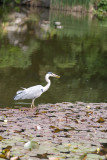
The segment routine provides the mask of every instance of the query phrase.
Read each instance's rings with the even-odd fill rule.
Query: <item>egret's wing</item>
[[[25,96],[24,95],[25,99],[30,99],[37,98],[42,94],[42,90],[43,86],[39,85],[35,86],[28,88],[24,90]]]
[[[19,87],[23,89],[23,90],[19,90],[15,93],[17,94],[21,94],[20,93],[25,89],[27,88]]]
[[[42,89],[43,91],[43,86],[39,85],[31,87],[30,87],[23,90],[17,91],[16,95],[14,99],[14,100],[23,99],[32,99],[37,98],[43,93]]]

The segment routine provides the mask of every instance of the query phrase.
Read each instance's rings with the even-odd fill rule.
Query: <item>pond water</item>
[[[48,103],[67,102],[65,101],[74,102],[78,101],[89,102],[107,102],[107,76],[106,72],[107,60],[107,22],[100,21],[92,15],[83,15],[79,13],[59,12],[57,10],[39,9],[24,8],[14,7],[14,10],[10,8],[0,8],[1,19],[0,22],[0,107],[13,107],[18,105],[25,106],[30,106],[31,100],[25,100],[17,102],[13,100],[13,96],[14,97],[17,90],[20,90],[20,87],[28,87],[39,84],[45,85],[46,83],[44,77],[47,72],[52,72],[60,75],[62,77],[59,79],[51,78],[52,82],[50,89],[39,98],[35,101],[35,105]],[[55,25],[55,22],[60,22],[60,25]]]

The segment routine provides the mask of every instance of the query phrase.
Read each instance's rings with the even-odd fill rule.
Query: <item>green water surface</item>
[[[17,90],[21,87],[25,87],[26,88],[31,86],[40,84],[45,85],[46,83],[44,77],[47,72],[53,72],[60,75],[62,77],[59,79],[51,78],[52,82],[50,89],[39,98],[35,102],[35,104],[64,102],[68,101],[73,102],[79,101],[88,102],[107,102],[107,21],[99,21],[95,16],[88,14],[75,13],[63,12],[54,10],[42,9],[35,9],[14,7],[14,9],[8,8],[0,8],[0,66],[0,107],[11,107],[19,105],[24,106],[29,106],[31,101],[32,100],[26,100],[15,102],[13,99]],[[55,25],[55,22],[60,22],[61,24],[59,26]]]

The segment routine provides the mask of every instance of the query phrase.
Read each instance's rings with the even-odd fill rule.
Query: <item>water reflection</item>
[[[36,100],[36,103],[53,103],[67,101],[76,102],[74,101],[97,102],[106,102],[106,97],[107,93],[106,88],[106,68],[107,64],[106,59],[106,53],[107,49],[106,45],[107,39],[107,31],[106,27],[103,27],[102,22],[100,22],[94,17],[89,16],[91,15],[79,16],[73,13],[73,15],[63,12],[56,12],[45,9],[39,10],[41,9],[30,10],[27,8],[19,8],[18,7],[19,11],[13,10],[8,10],[7,15],[5,12],[5,19],[3,13],[2,13],[0,25],[0,77],[0,105],[1,107],[18,105],[12,100],[15,93],[21,87],[29,87],[34,85],[41,84],[45,85],[44,77],[46,72],[51,71],[61,75],[62,78],[58,81],[52,79],[52,85],[49,91]],[[63,27],[59,28],[55,27],[55,22],[60,22]],[[25,100],[24,103],[29,102],[31,101]]]

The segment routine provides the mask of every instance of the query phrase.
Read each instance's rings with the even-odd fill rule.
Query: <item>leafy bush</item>
[[[107,11],[107,0],[101,0],[97,3],[97,7],[96,14],[100,20],[102,20],[106,19]]]
[[[107,11],[107,0],[102,0],[98,3],[97,7],[98,5],[98,10]]]

